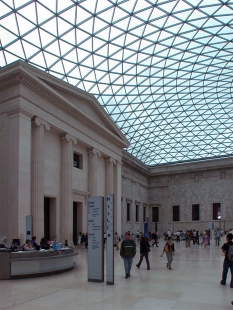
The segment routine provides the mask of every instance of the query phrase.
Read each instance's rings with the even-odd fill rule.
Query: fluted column
[[[90,192],[90,196],[93,197],[97,196],[99,195],[98,190],[98,157],[101,157],[101,152],[94,148],[90,148],[86,151],[88,151],[88,191]]]
[[[114,167],[114,221],[115,231],[119,232],[118,233],[118,234],[122,234],[123,233],[122,228],[121,209],[121,181],[122,183],[121,170],[122,163],[121,161],[117,161],[117,163]]]
[[[72,143],[77,144],[77,139],[66,133],[60,135],[61,141],[61,189],[60,212],[60,241],[63,242],[67,239],[71,243],[73,240],[73,209],[72,186],[72,180],[73,158],[73,152]]]
[[[33,235],[37,236],[37,240],[40,240],[44,235],[44,129],[50,130],[50,125],[46,122],[42,120],[38,117],[34,117],[32,121],[32,167],[31,172],[32,170],[32,180],[31,203],[31,214],[33,217]]]
[[[114,185],[113,170],[113,165],[116,165],[116,160],[111,157],[109,157],[105,159],[105,193],[106,195],[110,194],[114,194],[114,188],[113,183]]]

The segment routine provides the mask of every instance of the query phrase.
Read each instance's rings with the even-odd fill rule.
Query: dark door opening
[[[47,238],[45,239],[50,240],[50,198],[46,198],[45,196],[44,201],[44,238]]]

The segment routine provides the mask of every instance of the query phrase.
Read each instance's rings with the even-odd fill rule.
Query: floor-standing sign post
[[[106,260],[106,281],[108,285],[113,285],[114,283],[114,195],[107,195],[106,200],[106,216],[107,224],[106,222],[107,239]]]
[[[104,216],[104,197],[93,197],[88,199],[88,281],[93,282],[104,282],[104,251],[103,236],[104,230],[103,232]]]

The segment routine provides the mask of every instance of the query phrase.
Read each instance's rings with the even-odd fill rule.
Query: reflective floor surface
[[[176,251],[171,271],[166,268],[166,260],[160,257],[164,243],[160,238],[159,248],[153,247],[149,255],[151,270],[147,270],[145,261],[143,261],[140,270],[135,266],[139,259],[139,245],[137,245],[137,254],[134,260],[130,279],[125,279],[123,262],[119,255],[119,251],[115,251],[115,285],[109,285],[105,283],[95,283],[87,281],[87,251],[84,247],[75,259],[75,266],[73,270],[62,274],[40,278],[0,281],[0,309],[29,310],[62,309],[87,310],[118,310],[122,309],[133,310],[143,309],[166,310],[174,309],[185,310],[233,310],[231,303],[233,299],[233,289],[229,287],[230,277],[229,272],[226,286],[220,286],[223,258],[219,247],[212,245],[205,250],[202,245],[191,245],[190,249],[185,247],[185,242],[175,243]],[[224,236],[222,242],[226,241]],[[96,262],[96,269],[99,263]]]

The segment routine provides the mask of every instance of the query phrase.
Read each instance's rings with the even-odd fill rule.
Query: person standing
[[[80,232],[78,236],[77,245],[78,243],[78,249],[80,249],[81,245],[81,243],[82,233]]]
[[[145,257],[147,265],[147,270],[150,270],[150,265],[148,257],[148,254],[150,250],[150,245],[148,241],[145,237],[142,237],[140,241],[140,259],[137,265],[136,265],[139,269],[140,267],[140,266],[143,260],[143,257]]]
[[[226,236],[226,240],[227,242],[222,245],[221,249],[224,255],[225,253],[225,258],[223,264],[223,269],[222,276],[221,285],[226,285],[226,282],[228,270],[230,267],[231,274],[231,278],[230,287],[233,288],[233,245],[232,238],[233,240],[233,235],[232,233],[228,233]]]
[[[176,233],[176,242],[180,242],[180,232],[178,230]]]
[[[116,250],[119,250],[119,244],[120,238],[117,232],[115,234],[115,238]]]
[[[217,246],[221,245],[220,244],[220,231],[218,227],[215,233],[216,245]]]
[[[189,247],[190,247],[190,242],[191,236],[190,231],[186,231],[185,242],[186,240],[186,248]]]
[[[199,231],[196,231],[196,242],[199,246],[200,245],[199,242]]]
[[[125,232],[125,239],[121,244],[120,255],[122,258],[124,262],[125,273],[125,277],[126,279],[130,277],[131,265],[132,267],[133,259],[136,254],[136,246],[135,241],[131,240],[130,238],[130,234],[129,232]]]
[[[209,243],[209,236],[207,230],[203,236],[204,249],[206,249]]]
[[[173,256],[175,252],[174,242],[173,244],[172,239],[172,237],[168,237],[168,240],[164,247],[163,253],[164,252],[165,252],[167,257],[167,269],[168,267],[171,271],[172,270],[171,265],[173,260]]]

